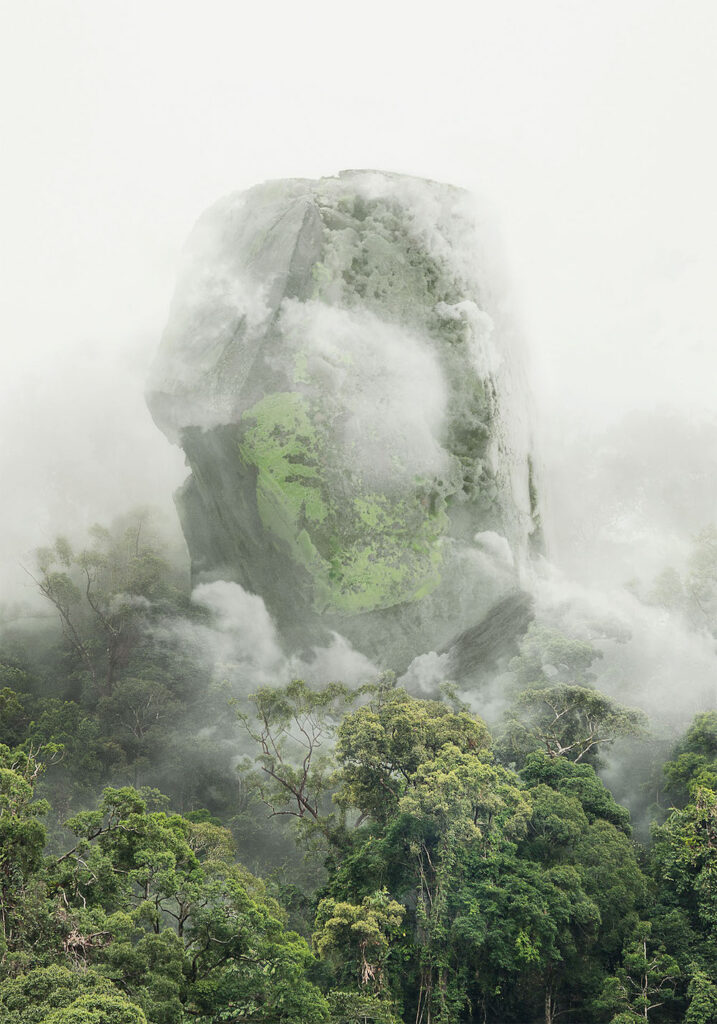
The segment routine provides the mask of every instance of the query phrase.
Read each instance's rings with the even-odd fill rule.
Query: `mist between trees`
[[[191,592],[186,566],[171,555],[146,510],[94,531],[80,551],[61,538],[25,567],[49,614],[40,620],[6,609],[0,658],[0,1018],[1,1024],[178,1024],[185,1021],[458,1024],[462,1022],[717,1022],[717,712],[706,707],[672,734],[627,679],[620,700],[605,668],[612,646],[628,642],[605,618],[592,635],[571,627],[585,610],[546,598],[508,667],[484,693],[463,693],[446,679],[419,695],[355,651],[337,634],[326,647],[287,655],[261,599],[230,583],[205,584]],[[685,563],[634,589],[630,600],[677,632],[711,644],[717,629],[717,533],[712,527],[699,534]],[[630,794],[630,811],[615,795]]]

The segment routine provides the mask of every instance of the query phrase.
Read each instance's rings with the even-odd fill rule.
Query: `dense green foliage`
[[[196,647],[180,641],[180,628],[200,634],[207,621],[143,520],[96,532],[91,548],[75,553],[65,541],[40,555],[36,581],[61,620],[62,635],[8,633],[0,658],[0,1024],[204,1024],[304,1022],[308,1024],[518,1024],[564,1020],[717,1023],[717,713],[699,714],[662,769],[671,806],[655,824],[648,848],[634,842],[629,815],[599,779],[600,755],[616,739],[645,731],[644,718],[595,690],[590,668],[597,654],[589,645],[534,626],[512,668],[513,694],[502,724],[494,730],[455,699],[423,700],[409,694],[389,675],[355,691],[337,683],[318,688],[301,681],[260,688],[250,697],[214,678]]]

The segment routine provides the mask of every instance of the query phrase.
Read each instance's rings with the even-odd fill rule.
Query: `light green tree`
[[[315,949],[321,958],[337,957],[339,963],[350,960],[357,975],[361,986],[377,993],[383,991],[385,964],[389,952],[391,939],[401,925],[406,909],[392,898],[384,890],[365,897],[359,905],[330,898],[323,899],[319,904],[316,916],[313,940]]]
[[[639,710],[626,707],[596,689],[560,683],[556,685],[531,688],[519,694],[507,716],[505,728],[498,746],[503,758],[521,764],[529,753],[536,750],[543,750],[552,758],[565,757],[577,763],[584,761],[594,764],[600,764],[600,753],[619,738],[643,735],[646,727],[646,716]]]

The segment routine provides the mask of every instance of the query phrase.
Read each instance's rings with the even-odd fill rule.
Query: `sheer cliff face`
[[[346,172],[335,178],[271,182],[222,200],[201,218],[190,239],[168,323],[153,372],[148,399],[156,423],[185,451],[192,473],[176,499],[197,580],[228,578],[261,595],[290,642],[305,642],[327,630],[337,630],[370,655],[398,669],[415,654],[447,647],[452,638],[478,623],[506,594],[516,590],[529,548],[539,535],[520,362],[493,275],[480,252],[484,245],[468,195],[459,190],[427,181],[373,172]]]

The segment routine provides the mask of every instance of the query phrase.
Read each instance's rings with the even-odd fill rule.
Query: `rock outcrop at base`
[[[417,654],[449,649],[454,639],[477,627],[506,598],[519,592],[531,549],[541,542],[521,352],[508,316],[491,247],[468,194],[448,185],[374,171],[350,171],[333,178],[269,182],[220,201],[201,218],[190,237],[168,323],[153,370],[148,399],[155,422],[185,453],[192,473],[176,497],[196,581],[229,579],[262,596],[288,644],[305,647],[335,630],[384,666],[401,671]],[[502,616],[506,639],[513,628]]]

